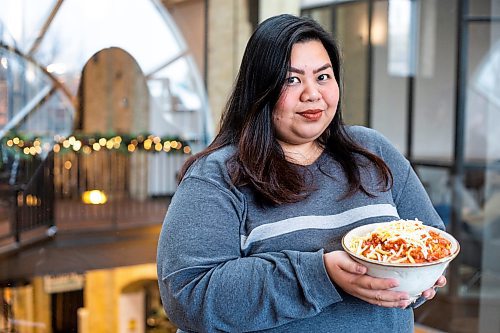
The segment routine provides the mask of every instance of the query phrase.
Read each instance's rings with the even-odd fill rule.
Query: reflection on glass
[[[500,326],[500,320],[498,316],[500,309],[499,303],[500,297],[500,264],[498,257],[500,250],[500,149],[499,145],[500,139],[498,128],[500,121],[500,101],[499,97],[500,73],[500,27],[496,24],[491,24],[490,37],[491,48],[484,60],[479,67],[477,76],[474,81],[476,87],[488,101],[488,114],[487,139],[488,147],[486,155],[487,163],[487,173],[486,173],[484,214],[485,234],[482,263],[483,274],[481,275],[480,322],[479,327],[481,332],[496,331]],[[498,17],[500,13],[500,4],[496,1],[492,1],[492,13]]]
[[[397,1],[389,1],[388,32],[388,40],[389,53],[388,60],[389,74],[397,76],[406,76],[415,74],[416,60],[416,54],[415,50],[417,43],[417,26],[418,22],[416,2],[409,0],[401,0]]]
[[[344,56],[344,96],[345,108],[344,118],[347,124],[368,125],[368,117],[366,108],[367,88],[367,69],[368,45],[367,41],[368,37],[368,3],[349,3],[338,7],[336,13],[334,21],[337,38],[341,41],[342,49]]]
[[[500,142],[500,133],[496,127],[500,122],[500,101],[499,97],[500,91],[500,37],[490,40],[484,36],[490,36],[489,27],[481,24],[470,26],[470,38],[468,54],[468,77],[466,114],[467,120],[466,125],[466,141],[465,152],[466,158],[470,161],[494,161],[500,159],[500,147],[497,142]]]
[[[148,81],[151,97],[151,117],[156,120],[150,124],[153,132],[162,135],[167,134],[177,135],[186,140],[196,141],[202,139],[200,136],[203,132],[204,123],[195,110],[201,109],[202,101],[199,95],[195,94],[195,81],[188,75],[189,69],[187,59],[179,59],[156,73]]]
[[[0,81],[3,92],[0,101],[0,114],[3,114],[4,122],[0,129],[0,139],[9,131],[22,132],[45,138],[52,138],[57,134],[66,135],[72,131],[74,111],[72,104],[63,91],[57,91],[54,87],[54,83],[40,67],[18,55],[0,48],[0,56],[2,65],[0,67]]]
[[[66,136],[72,133],[74,113],[72,106],[65,96],[59,92],[56,92],[41,105],[35,111],[30,113],[19,129],[22,133],[27,133],[48,139],[58,135]]]
[[[382,45],[386,45],[387,43],[388,26],[387,17],[380,15],[373,15],[372,19],[371,30],[371,43],[378,46]]]
[[[388,70],[389,56],[389,52],[388,43],[379,45],[374,44],[372,50],[373,54],[372,65],[373,70],[372,77],[372,98],[371,127],[381,132],[391,140],[399,150],[405,154],[406,141],[407,105],[407,83],[405,77],[391,75]],[[376,1],[373,5],[373,21],[382,22],[388,22],[388,3],[383,1]]]
[[[0,14],[0,36],[3,32],[5,39],[2,36],[2,40],[9,40],[15,42],[16,47],[26,53],[28,53],[50,13],[56,4],[58,0],[41,0],[37,1],[27,0],[2,0]]]
[[[500,109],[500,41],[497,41],[491,48],[488,53],[479,66],[475,78],[473,78],[472,87],[479,94],[483,96],[491,103],[492,103],[495,108]]]
[[[469,11],[469,15],[477,17],[480,16],[486,17],[493,16],[500,16],[500,6],[497,0],[469,0],[468,3]]]
[[[455,111],[456,41],[457,25],[455,16],[448,14],[456,9],[456,0],[432,0],[422,2],[421,7],[418,70],[415,79],[414,91],[413,136],[413,158],[424,160],[452,161],[454,149]],[[439,18],[447,16],[446,21]]]
[[[444,222],[446,227],[450,227],[451,209],[451,202],[452,198],[451,191],[451,180],[450,171],[445,168],[418,166],[415,169],[427,192],[436,210]]]
[[[496,300],[500,299],[500,263],[497,256],[500,252],[500,166],[498,161],[489,165],[488,171],[485,176],[485,188],[484,219],[484,239],[482,265],[483,273],[481,276],[482,295],[481,299],[485,302],[490,298],[494,297]],[[499,318],[492,313],[484,313],[481,324],[489,327],[493,321]]]

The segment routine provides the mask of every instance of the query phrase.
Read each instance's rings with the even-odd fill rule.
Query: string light
[[[147,150],[150,150],[152,145],[152,142],[149,138],[145,140],[143,146],[144,144],[144,148]]]
[[[67,151],[72,151],[76,153],[90,154],[99,151],[104,148],[125,153],[133,153],[140,150],[153,153],[163,153],[177,152],[185,154],[191,154],[192,150],[187,144],[177,139],[167,138],[163,138],[153,135],[145,135],[141,134],[136,136],[117,135],[108,137],[102,136],[87,136],[74,134],[66,138],[59,135],[54,136],[54,141],[44,141],[37,137],[30,139],[15,135],[7,136],[0,140],[0,144],[5,145],[10,150],[14,152],[20,152],[27,157],[40,155],[51,150],[55,153],[64,153]]]

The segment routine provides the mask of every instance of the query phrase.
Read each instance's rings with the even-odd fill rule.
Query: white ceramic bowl
[[[345,251],[356,261],[367,267],[367,274],[374,277],[383,278],[396,278],[399,282],[399,286],[391,289],[398,291],[405,291],[409,293],[411,301],[415,301],[420,296],[422,292],[432,287],[440,276],[443,274],[448,265],[458,254],[460,250],[459,244],[455,238],[448,233],[439,229],[428,226],[425,227],[438,233],[451,242],[451,254],[448,256],[433,262],[423,263],[388,263],[370,259],[352,252],[349,248],[352,238],[366,235],[382,224],[380,223],[375,223],[358,227],[348,232],[342,239],[342,245]]]

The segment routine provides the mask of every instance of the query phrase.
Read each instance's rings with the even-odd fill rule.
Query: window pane
[[[438,213],[442,219],[448,230],[451,225],[451,202],[452,198],[450,169],[439,167],[417,166],[415,169],[431,200]]]
[[[15,46],[23,52],[27,52],[31,49],[43,26],[57,2],[56,0],[40,0],[36,1],[28,0],[2,0],[0,14],[0,36],[2,40],[15,41]]]
[[[341,47],[344,58],[344,95],[343,99],[344,105],[344,120],[349,124],[368,125],[366,106],[367,59],[368,53],[368,4],[364,2],[345,4],[337,8],[335,19],[335,26],[336,36],[340,42]]]
[[[476,82],[480,83],[480,90],[487,100],[487,141],[485,187],[484,220],[484,239],[482,265],[480,315],[480,332],[498,331],[500,327],[500,305],[500,263],[497,257],[500,252],[500,149],[499,147],[500,135],[498,129],[500,122],[500,103],[498,97],[500,93],[500,24],[490,24],[490,49],[482,63]],[[496,0],[492,11],[499,14],[500,4]]]
[[[456,0],[429,0],[421,2],[421,15],[418,71],[415,82],[413,156],[418,159],[434,159],[450,161],[453,155],[454,139],[456,54],[456,21],[454,13],[456,9]]]
[[[5,130],[21,131],[23,133],[47,138],[52,137],[56,134],[65,135],[72,131],[74,110],[70,100],[61,91],[57,92],[53,87],[54,83],[37,65],[18,55],[0,48],[0,81],[4,96],[0,95],[0,116],[4,117],[5,123],[10,122]],[[0,129],[4,127],[0,121]]]
[[[500,123],[500,103],[499,97],[500,67],[500,38],[491,34],[490,25],[485,23],[470,24],[469,34],[467,74],[466,133],[465,155],[468,161],[483,161],[487,159],[493,160],[500,158],[500,132],[490,127]]]
[[[373,45],[373,67],[372,90],[372,104],[371,123],[373,128],[383,133],[388,139],[394,143],[399,150],[405,153],[407,130],[406,126],[407,122],[407,78],[391,76],[388,71],[388,51],[387,36],[388,6],[388,2],[374,2],[372,25],[372,29],[374,36],[380,36],[380,38],[372,39]]]
[[[417,3],[413,1],[404,0],[389,2],[388,24],[389,68],[389,74],[396,76],[407,76],[414,75],[416,63],[415,59],[416,39],[416,33],[418,24]]]
[[[66,79],[67,84],[71,86],[73,93],[77,88],[77,81],[74,85],[70,80],[80,73],[82,67],[91,56],[102,49],[112,46],[120,47],[128,52],[136,59],[142,70],[146,75],[160,67],[183,52],[184,45],[180,45],[160,14],[150,1],[135,1],[131,0],[121,1],[80,1],[70,0],[64,2],[61,7],[35,55],[36,59],[41,63],[47,65],[61,65],[61,71],[55,71],[54,74]],[[148,20],[146,25],[143,20]]]
[[[203,127],[205,122],[202,111],[202,97],[194,93],[196,90],[195,82],[190,78],[189,74],[188,59],[181,58],[155,74],[148,82],[152,99],[152,114],[151,131],[160,135],[170,134],[171,135],[178,135],[184,139],[202,142]]]
[[[492,16],[500,16],[500,5],[498,4],[498,0],[469,0],[469,16],[485,16],[487,17]]]

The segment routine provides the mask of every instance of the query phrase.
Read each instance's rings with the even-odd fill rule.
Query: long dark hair
[[[227,145],[234,145],[237,151],[227,163],[228,171],[235,186],[250,186],[262,202],[273,204],[291,203],[299,201],[311,193],[314,189],[306,182],[303,170],[296,165],[287,161],[283,151],[276,139],[273,127],[272,112],[279,98],[288,73],[292,47],[296,43],[312,40],[320,40],[329,55],[336,80],[340,89],[340,97],[335,117],[318,141],[331,156],[340,164],[350,185],[346,196],[350,196],[359,190],[367,194],[371,195],[361,182],[360,169],[358,155],[363,156],[375,166],[379,172],[384,190],[388,190],[392,185],[392,174],[383,160],[358,145],[350,138],[345,129],[341,114],[342,80],[340,51],[332,37],[316,22],[312,19],[284,14],[269,18],[260,24],[248,42],[234,87],[221,118],[219,132],[212,143],[203,151],[191,157],[184,165],[180,173],[181,180],[188,168],[197,160]]]

